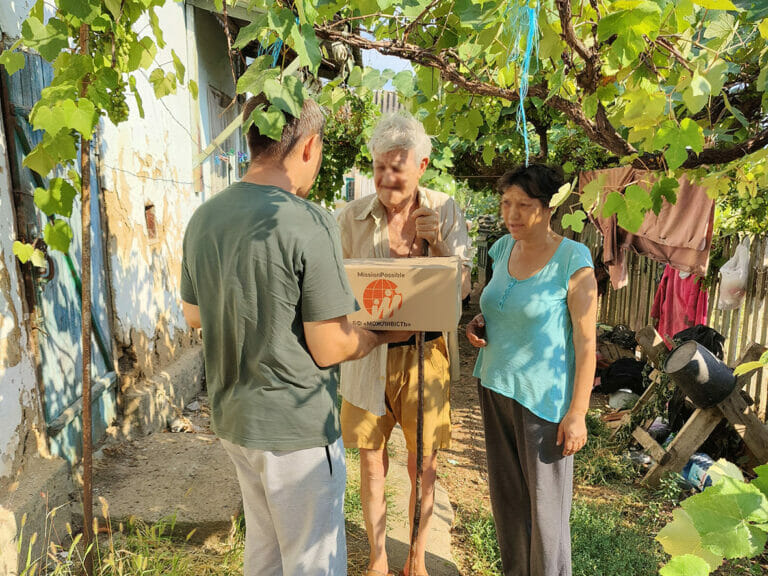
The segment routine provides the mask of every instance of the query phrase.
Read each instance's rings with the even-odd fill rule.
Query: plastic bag
[[[720,269],[721,278],[720,287],[720,293],[718,301],[718,309],[725,310],[737,309],[741,304],[746,294],[749,275],[749,265],[750,255],[749,251],[750,243],[748,238],[744,238],[736,249],[734,254]]]

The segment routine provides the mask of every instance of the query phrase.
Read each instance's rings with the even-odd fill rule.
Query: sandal
[[[385,573],[380,571],[369,568],[368,568],[364,574],[364,576],[395,576],[394,572],[389,571]]]

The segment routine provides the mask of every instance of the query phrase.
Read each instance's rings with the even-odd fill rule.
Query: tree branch
[[[442,0],[433,0],[417,17],[408,24],[403,33],[402,40],[403,44],[407,42],[409,34],[426,15]]]
[[[514,102],[519,101],[519,94],[514,90],[506,89],[488,82],[477,79],[469,79],[459,71],[455,65],[447,59],[445,51],[433,52],[411,44],[368,39],[358,35],[342,33],[328,26],[318,25],[315,29],[317,36],[325,40],[342,42],[353,48],[370,49],[375,50],[382,54],[400,57],[420,65],[430,67],[439,71],[443,80],[450,82],[472,94],[500,98]],[[637,151],[617,133],[606,117],[604,122],[599,119],[597,123],[587,117],[579,104],[556,95],[550,95],[545,82],[529,86],[528,94],[545,100],[546,105],[558,111],[581,128],[589,138],[618,156],[624,156],[633,154]]]
[[[655,42],[646,37],[646,38],[652,45],[663,48],[669,52],[670,56],[674,57],[680,64],[690,72],[694,72],[692,68],[686,59],[675,48],[671,43],[662,38],[657,38]]]
[[[339,31],[328,25],[317,25],[315,29],[317,36],[325,40],[342,42],[354,49],[373,49],[384,55],[396,56],[420,65],[437,69],[442,79],[453,84],[471,94],[499,98],[513,102],[519,101],[519,95],[517,91],[501,87],[491,82],[482,80],[476,74],[473,79],[461,71],[461,62],[455,63],[456,55],[449,50],[433,51],[406,42],[375,40]],[[594,120],[587,117],[579,103],[570,101],[556,94],[550,95],[547,82],[530,85],[528,95],[542,99],[545,105],[559,112],[581,129],[588,138],[614,155],[621,157],[636,154],[637,150],[619,134],[608,118],[605,108],[599,102]],[[750,139],[726,149],[709,148],[698,154],[691,152],[682,167],[688,169],[704,165],[716,165],[729,163],[768,146],[768,128]],[[651,169],[664,169],[663,153],[640,156],[633,164]],[[591,49],[582,46],[586,53],[588,66],[594,66],[586,76],[597,80],[600,76],[599,59],[596,53],[591,57]],[[564,6],[565,0],[557,0],[559,6]],[[580,49],[573,49],[581,55]]]
[[[592,93],[599,87],[599,81],[602,76],[601,71],[601,62],[597,51],[596,46],[588,47],[580,40],[576,34],[572,24],[572,17],[571,4],[570,0],[556,0],[557,7],[562,29],[562,35],[565,42],[571,48],[581,57],[585,64],[585,70],[581,73],[577,74],[577,79],[581,87],[588,93]]]
[[[768,129],[764,129],[763,131],[746,141],[725,149],[720,149],[712,148],[703,150],[699,155],[695,154],[689,151],[689,157],[682,166],[684,168],[694,168],[703,165],[711,164],[714,165],[728,163],[758,151],[768,145]]]
[[[735,145],[729,148],[711,148],[703,150],[700,155],[688,150],[688,158],[682,165],[682,169],[691,169],[706,165],[719,165],[726,164],[744,157],[760,150],[768,145],[768,128],[744,142]],[[664,170],[663,154],[656,154],[644,155],[633,162],[633,167],[654,170]]]

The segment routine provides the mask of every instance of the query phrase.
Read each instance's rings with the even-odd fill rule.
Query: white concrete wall
[[[39,413],[36,387],[36,375],[30,345],[27,322],[23,310],[19,267],[12,250],[16,235],[6,143],[2,122],[0,122],[0,477],[11,475],[14,458],[21,446],[24,436],[35,421],[25,421],[25,412],[35,414]]]
[[[0,3],[0,29],[8,36],[13,39],[21,37],[22,23],[37,0],[2,0]]]
[[[185,86],[179,86],[177,93],[157,101],[150,83],[140,74],[138,80],[145,116],[141,118],[132,98],[128,98],[132,113],[129,120],[117,127],[106,121],[103,128],[101,170],[109,232],[108,252],[111,266],[116,338],[121,346],[131,347],[136,354],[140,370],[147,375],[174,356],[187,331],[180,304],[179,289],[183,234],[190,216],[203,199],[201,193],[195,190],[192,162],[199,146],[193,139],[193,120],[197,110],[191,107],[190,93]],[[184,6],[170,1],[158,13],[167,46],[154,58],[157,63],[171,62],[171,48],[186,66],[189,62]],[[146,226],[145,209],[149,204],[154,206],[157,225],[157,239],[150,239]],[[173,71],[171,63],[166,68]]]

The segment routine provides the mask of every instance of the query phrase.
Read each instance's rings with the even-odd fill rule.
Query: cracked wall
[[[120,366],[136,377],[149,376],[174,359],[182,348],[191,344],[192,338],[183,317],[179,294],[183,234],[187,223],[195,208],[200,205],[203,195],[195,191],[192,162],[199,149],[192,136],[192,127],[200,110],[185,86],[180,85],[176,93],[157,101],[149,83],[140,76],[137,83],[143,97],[144,119],[140,118],[132,99],[130,120],[117,127],[105,121],[101,144],[100,169],[109,234],[107,244],[113,296],[115,338],[121,355]],[[158,11],[167,45],[157,56],[156,62],[171,61],[170,50],[174,50],[183,63],[189,64],[184,5],[170,3]],[[148,224],[147,213],[151,208],[154,226]]]
[[[0,123],[0,477],[10,476],[20,465],[24,454],[34,449],[36,442],[28,442],[38,429],[39,399],[36,386],[36,376],[22,300],[21,287],[19,276],[20,270],[12,249],[15,233],[14,211],[12,207],[6,144],[2,123]]]

